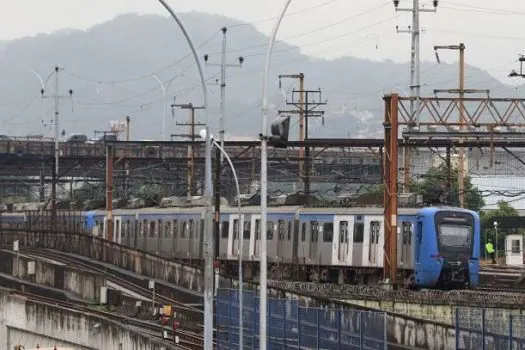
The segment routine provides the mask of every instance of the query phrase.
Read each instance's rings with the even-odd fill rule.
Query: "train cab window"
[[[292,224],[292,223],[290,220],[288,223],[288,241],[291,241]]]
[[[179,226],[178,227],[178,222],[177,220],[173,220],[173,225],[172,223],[173,229],[173,237],[176,238],[177,238],[178,234],[178,230]]]
[[[311,232],[311,242],[318,242],[319,226],[318,222],[316,221],[312,221],[310,222]]]
[[[411,222],[402,222],[402,234],[403,244],[407,244],[410,245],[411,243],[412,230],[412,226]]]
[[[164,233],[164,237],[166,238],[170,238],[171,236],[171,221],[167,221],[165,222]]]
[[[221,227],[221,238],[225,239],[228,238],[229,230],[229,222],[227,221],[223,221]]]
[[[261,238],[261,223],[260,219],[256,219],[255,222],[255,228],[256,240],[260,240]]]
[[[340,230],[340,243],[348,243],[348,222],[346,221],[340,221],[339,226]]]
[[[360,221],[358,216],[358,219],[354,222],[353,241],[355,243],[363,243],[364,237],[364,223],[361,218],[361,220]]]
[[[281,241],[283,241],[285,236],[285,221],[281,219],[279,220],[278,221],[278,239]]]
[[[239,219],[234,219],[233,222],[233,239],[238,239],[239,221]]]
[[[333,223],[324,223],[323,226],[323,242],[332,242],[333,240],[333,227],[334,227]]]
[[[272,221],[267,221],[267,240],[273,240],[274,232],[274,222]]]
[[[250,239],[251,226],[251,222],[249,221],[244,221],[243,235],[243,239],[248,240]]]
[[[512,254],[519,254],[521,250],[520,247],[520,240],[512,240],[511,243],[511,250]]]
[[[302,224],[301,233],[301,241],[303,241],[303,243],[306,239],[306,236],[307,224],[303,222]]]
[[[194,222],[194,220],[190,219],[189,222],[189,239],[193,239],[194,231],[195,227]]]

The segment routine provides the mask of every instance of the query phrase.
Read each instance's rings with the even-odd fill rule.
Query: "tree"
[[[105,201],[105,191],[103,183],[92,183],[86,182],[79,188],[74,190],[70,199],[74,202],[83,203],[88,200]]]
[[[437,167],[430,168],[424,176],[422,181],[412,181],[409,185],[410,191],[419,194],[423,195],[423,202],[429,205],[446,204],[453,206],[459,206],[459,197],[458,174],[457,169],[451,169],[450,174],[447,168],[444,164]],[[466,176],[464,182],[465,204],[466,208],[479,212],[485,203],[478,189],[473,185],[469,176]],[[450,175],[450,200],[449,199],[449,194],[447,190],[447,179]]]
[[[146,206],[153,206],[159,204],[162,197],[163,192],[161,186],[158,184],[146,184],[141,186],[138,190],[136,194],[137,197],[144,200]]]

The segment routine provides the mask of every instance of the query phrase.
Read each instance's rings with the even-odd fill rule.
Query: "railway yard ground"
[[[33,247],[30,242],[22,244],[18,253],[12,252],[12,246],[4,241],[4,249],[0,249],[0,257],[5,261],[0,276],[0,285],[13,291],[1,290],[11,298],[22,298],[28,302],[75,311],[120,325],[130,332],[135,332],[164,348],[198,349],[203,347],[203,325],[202,287],[199,283],[175,276],[184,270],[188,276],[195,273],[193,264],[166,274],[166,278],[158,278],[167,267],[175,264],[166,259],[125,249],[133,268],[126,268],[117,257],[112,264],[110,257],[86,254],[87,250],[69,244],[63,251],[46,247]],[[521,281],[524,268],[483,265],[480,274],[480,286],[473,290],[387,290],[377,286],[323,284],[281,281],[270,281],[268,288],[272,299],[296,299],[303,310],[353,310],[360,313],[383,313],[385,321],[381,331],[387,336],[389,348],[446,348],[457,341],[456,332],[465,348],[474,348],[483,341],[494,346],[516,339],[525,339],[525,335],[514,328],[524,312],[525,298],[525,287]],[[171,304],[174,317],[181,323],[177,331],[179,344],[173,345],[171,324],[161,327],[161,320],[152,315],[152,291],[148,283],[155,280],[155,300],[158,306]],[[236,277],[221,276],[220,286],[235,292]],[[224,325],[218,323],[216,331],[217,342],[226,333]],[[246,283],[247,294],[257,289],[256,283]],[[244,321],[248,336],[251,321]],[[228,323],[236,321],[232,310]],[[108,291],[101,300],[102,286]],[[305,325],[301,320],[301,327],[314,326],[315,322]],[[285,323],[292,322],[285,314]],[[123,255],[114,249],[115,256]],[[509,338],[509,327],[514,329]],[[270,313],[270,318],[280,316]],[[185,283],[177,283],[176,277]],[[141,253],[143,259],[136,259]],[[364,324],[363,333],[368,330]]]

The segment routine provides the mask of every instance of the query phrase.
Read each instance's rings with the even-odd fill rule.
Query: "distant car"
[[[0,141],[7,141],[11,139],[6,135],[0,135]]]
[[[71,143],[84,143],[88,140],[86,135],[82,134],[72,134],[67,137],[66,142]]]

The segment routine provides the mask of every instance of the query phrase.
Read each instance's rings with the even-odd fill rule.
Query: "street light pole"
[[[212,190],[211,167],[211,140],[209,131],[208,102],[208,92],[205,72],[201,64],[197,50],[190,37],[185,27],[181,21],[165,0],[158,0],[166,9],[177,23],[184,35],[190,47],[196,63],[199,72],[203,94],[203,104],[205,115],[205,128],[206,132],[205,147],[205,196],[206,202],[204,226],[204,233],[205,237],[204,248],[204,350],[213,350],[213,316],[214,312],[213,301],[213,255],[214,251],[213,246],[213,236],[211,232],[212,226]]]
[[[238,241],[239,269],[238,274],[239,286],[238,284],[239,302],[239,349],[243,349],[243,278],[243,271],[242,267],[243,257],[243,236],[244,218],[242,214],[242,206],[240,196],[241,196],[239,183],[236,171],[230,157],[217,141],[210,135],[211,142],[222,154],[229,164],[234,178],[238,199],[238,232],[239,236]],[[205,140],[206,137],[206,130],[201,130],[198,135]]]
[[[161,140],[164,141],[166,140],[165,133],[165,125],[166,105],[166,89],[164,85],[160,79],[155,75],[153,74],[151,77],[156,80],[159,84],[161,88],[163,95],[163,105],[162,124],[162,136]]]
[[[270,61],[272,52],[276,37],[277,32],[284,16],[292,0],[286,0],[285,4],[281,13],[274,26],[268,45],[265,64],[265,68],[263,76],[262,95],[262,123],[261,146],[261,202],[261,239],[260,262],[260,305],[259,324],[260,330],[259,349],[263,350],[267,349],[267,280],[267,140],[267,115],[268,107],[267,90]]]

